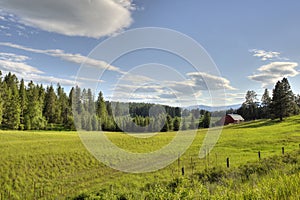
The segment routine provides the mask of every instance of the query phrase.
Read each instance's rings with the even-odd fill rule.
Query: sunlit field
[[[282,122],[263,120],[228,126],[224,128],[221,136],[217,144],[210,154],[204,159],[198,159],[199,151],[207,130],[203,129],[198,130],[195,140],[183,156],[172,164],[156,172],[140,174],[125,173],[111,169],[94,158],[85,148],[76,132],[16,131],[0,131],[0,189],[1,199],[64,199],[68,198],[87,199],[198,199],[242,198],[253,199],[259,198],[266,199],[298,198],[299,194],[300,182],[299,148],[300,140],[300,115],[286,119]],[[149,152],[157,150],[166,145],[174,138],[176,132],[161,133],[149,138],[137,138],[121,133],[108,132],[106,134],[113,143],[122,148],[132,152]],[[230,165],[227,169],[226,158],[229,158]],[[217,179],[210,180],[212,174],[216,175]],[[260,150],[261,159],[257,158]],[[249,166],[250,173],[245,166]],[[182,176],[182,167],[185,172]],[[190,130],[185,132],[190,135]],[[284,146],[284,156],[282,151]]]

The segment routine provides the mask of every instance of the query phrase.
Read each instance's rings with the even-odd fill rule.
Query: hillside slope
[[[138,194],[147,195],[148,187],[156,183],[163,185],[169,184],[178,177],[181,172],[181,167],[185,168],[184,182],[190,177],[206,169],[219,168],[226,169],[226,159],[230,158],[230,169],[234,169],[244,165],[248,162],[258,162],[258,151],[261,151],[261,158],[281,156],[283,146],[286,154],[299,149],[300,139],[300,116],[293,116],[280,123],[268,120],[263,120],[224,127],[222,134],[217,144],[206,159],[198,159],[199,151],[207,130],[201,129],[190,147],[180,159],[180,167],[177,161],[163,169],[152,173],[140,174],[130,174],[117,171],[105,166],[94,158],[85,148],[76,132],[36,132],[0,131],[0,194],[2,199],[60,199],[77,196],[82,193],[93,194],[103,190],[102,194],[108,194],[112,191],[120,196],[124,194],[127,198],[139,199]],[[108,137],[118,146],[127,150],[135,152],[150,152],[158,149],[167,144],[172,140],[176,133],[170,132],[168,133],[160,133],[150,138],[136,138],[120,133],[107,133]],[[299,175],[296,167],[294,176]],[[159,193],[160,186],[154,190]],[[278,172],[285,176],[285,171]],[[198,187],[206,187],[201,183]],[[285,178],[280,175],[278,179]],[[190,135],[190,130],[185,132]],[[183,188],[189,186],[183,184]],[[264,179],[268,179],[268,174]]]

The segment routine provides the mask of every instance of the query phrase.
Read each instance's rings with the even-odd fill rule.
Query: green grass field
[[[278,190],[279,198],[282,192],[287,197],[295,194],[294,188],[300,186],[300,171],[299,162],[295,165],[290,164],[286,167],[294,172],[289,175],[285,173],[287,171],[280,169],[276,170],[262,176],[253,176],[250,181],[242,182],[228,179],[223,186],[215,183],[208,185],[192,178],[203,171],[216,168],[224,169],[228,174],[234,173],[226,171],[226,158],[230,157],[230,170],[238,169],[249,162],[258,162],[258,151],[261,151],[261,158],[274,158],[281,155],[282,147],[284,147],[286,153],[293,152],[299,149],[300,139],[300,116],[295,116],[287,119],[281,123],[263,120],[235,125],[230,125],[224,128],[221,136],[217,144],[208,157],[199,160],[198,156],[201,145],[207,130],[199,130],[193,143],[180,160],[180,168],[185,166],[185,176],[179,178],[178,161],[162,169],[153,173],[135,174],[125,173],[114,170],[97,161],[85,148],[76,132],[36,132],[0,131],[0,199],[61,199],[78,197],[83,193],[91,199],[117,199],[123,197],[127,199],[153,199],[177,199],[187,198],[196,199],[217,199],[221,197],[231,199],[232,195],[239,199],[245,197],[239,196],[241,190],[250,195],[248,199],[268,199],[267,196],[251,196],[255,190],[258,194],[269,191],[265,187],[274,187],[280,180],[284,185],[292,183],[293,187],[287,192]],[[172,132],[168,133],[161,133],[153,137],[145,139],[139,139],[120,133],[107,133],[108,137],[118,146],[133,152],[148,152],[156,150],[170,142],[177,133]],[[162,186],[181,183],[181,187],[176,187],[176,191],[173,191],[173,196]],[[233,189],[239,185],[240,190]],[[277,192],[270,192],[273,196]],[[160,194],[166,196],[154,196]],[[272,199],[277,197],[268,196]]]

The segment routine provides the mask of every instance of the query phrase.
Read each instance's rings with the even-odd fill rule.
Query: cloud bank
[[[212,90],[219,91],[221,96],[223,90],[237,90],[233,87],[232,87],[229,80],[223,77],[218,76],[203,72],[193,72],[185,74],[186,78],[181,80],[172,80],[156,79],[150,76],[148,77],[141,75],[142,79],[139,79],[137,74],[128,74],[120,79],[121,81],[113,87],[111,88],[112,94],[109,98],[114,101],[133,102],[153,102],[163,104],[175,105],[177,106],[196,105],[197,101],[206,100],[210,101],[211,99],[210,93]],[[219,100],[224,102],[224,98]],[[136,79],[131,78],[136,76]],[[140,80],[142,81],[135,81]]]
[[[293,77],[297,76],[300,72],[296,69],[298,67],[298,63],[294,62],[273,62],[266,65],[264,65],[259,68],[258,69],[259,73],[249,76],[247,77],[250,79],[261,83],[263,88],[264,87],[273,86],[276,82],[284,77]]]
[[[0,7],[5,12],[13,14],[16,22],[50,32],[53,32],[69,36],[80,36],[98,38],[116,33],[128,27],[132,24],[131,11],[135,7],[130,0],[25,0],[0,0]]]

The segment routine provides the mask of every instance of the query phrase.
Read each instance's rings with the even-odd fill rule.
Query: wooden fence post
[[[192,176],[193,174],[193,159],[191,155],[191,164]]]
[[[227,167],[228,169],[230,166],[230,162],[229,158],[226,159]]]
[[[180,173],[180,154],[178,154],[178,177]]]
[[[283,146],[282,148],[282,154],[284,155],[285,152],[283,151],[285,151]]]
[[[34,195],[33,193],[34,197],[34,200],[36,200],[36,183],[34,179],[33,185]]]
[[[261,153],[262,152],[258,151],[258,155],[259,161],[261,158]]]
[[[209,168],[210,162],[210,160],[209,155],[209,153],[210,155],[209,150],[207,150],[207,164]]]

